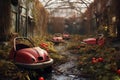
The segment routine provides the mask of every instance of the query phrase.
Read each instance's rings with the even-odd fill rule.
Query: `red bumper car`
[[[63,39],[68,40],[71,38],[69,33],[65,32],[64,34],[63,32]]]
[[[55,34],[54,33],[52,40],[52,42],[56,43],[60,43],[64,42],[62,35],[59,33]]]
[[[104,46],[105,40],[103,36],[103,34],[99,34],[97,38],[88,38],[83,40],[84,43],[94,45],[96,44],[102,46],[103,44]]]
[[[47,52],[47,51],[44,50],[39,47],[35,47],[33,43],[27,38],[18,37],[14,39],[14,43],[13,47],[10,52],[9,57],[9,59],[13,61],[15,64],[24,68],[35,69],[45,68],[50,67],[53,63],[53,59],[51,58],[50,57]],[[27,40],[31,45],[32,43],[31,47],[29,44],[29,46],[25,44],[21,43],[17,43],[17,40],[19,40],[22,39]]]

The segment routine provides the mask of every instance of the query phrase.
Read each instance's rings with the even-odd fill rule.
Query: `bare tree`
[[[43,4],[45,8],[49,9],[51,14],[59,10],[59,9],[66,10],[67,9],[71,9],[76,11],[81,14],[83,13],[82,10],[87,8],[92,1],[93,0],[39,0],[44,3],[45,4]]]

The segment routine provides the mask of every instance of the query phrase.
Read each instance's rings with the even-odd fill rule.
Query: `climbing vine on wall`
[[[36,34],[38,34],[40,36],[44,35],[46,32],[46,28],[48,17],[48,13],[41,3],[37,0],[34,2],[34,4],[33,13],[35,21],[35,26],[36,30],[35,28],[36,32],[35,30]]]

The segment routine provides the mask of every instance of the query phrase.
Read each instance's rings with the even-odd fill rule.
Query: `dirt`
[[[62,56],[67,56],[68,57],[65,63],[57,65],[58,66],[53,66],[52,72],[49,72],[49,73],[45,71],[46,72],[42,71],[38,74],[40,75],[37,75],[36,79],[33,77],[32,76],[31,80],[38,80],[39,77],[44,77],[45,79],[46,80],[89,80],[91,79],[80,77],[80,74],[81,76],[80,70],[77,69],[77,62],[79,55],[80,54],[76,54],[68,50],[66,50],[66,46],[64,45],[59,45],[55,46],[55,47],[59,54],[64,55]],[[33,74],[32,71],[31,73]]]
[[[58,66],[54,66],[52,73],[46,74],[49,75],[45,77],[46,79],[47,80],[89,80],[89,79],[81,77],[78,76],[81,74],[79,70],[77,68],[77,62],[79,55],[78,54],[70,53],[72,52],[65,49],[65,45],[58,45],[54,47],[58,50],[59,54],[64,55],[68,57],[67,60],[68,58],[67,62],[63,63],[65,64],[61,64]]]

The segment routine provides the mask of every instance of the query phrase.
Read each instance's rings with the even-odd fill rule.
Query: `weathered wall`
[[[84,16],[83,19],[86,17],[87,20],[85,21],[87,21],[86,24],[88,27],[88,31],[89,29],[88,34],[91,30],[90,29],[92,28],[91,21],[93,19],[93,15],[95,20],[96,18],[96,21],[94,21],[97,29],[98,29],[98,32],[106,34],[108,36],[120,36],[120,16],[119,11],[120,13],[120,7],[119,9],[120,5],[119,6],[120,2],[120,1],[114,0],[95,0],[94,3],[91,4],[90,7],[89,6],[86,12],[85,12],[83,16]],[[113,19],[114,17],[114,21]]]
[[[0,0],[0,41],[6,41],[8,37],[10,25],[10,0]]]
[[[19,0],[17,1],[13,0],[0,0],[0,42],[3,41],[7,41],[9,39],[9,35],[11,35],[11,33],[18,33],[18,35],[23,36],[42,36],[46,34],[47,33],[46,29],[48,17],[48,12],[46,10],[39,1],[40,0],[24,0],[23,4],[21,4],[21,0],[19,2]],[[29,7],[29,3],[32,3],[33,5],[31,9],[31,7],[30,5]],[[15,1],[15,3],[12,3],[12,1],[14,2]],[[22,27],[24,27],[24,31],[23,29]],[[28,12],[31,11],[30,13]],[[14,14],[14,18],[13,16]]]

